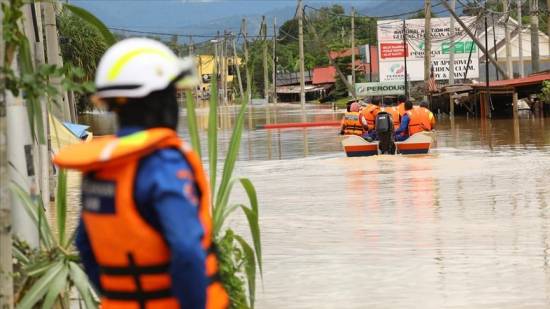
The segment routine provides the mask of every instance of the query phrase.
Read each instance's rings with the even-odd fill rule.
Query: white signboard
[[[412,19],[405,22],[407,43],[405,49],[403,42],[403,20],[378,20],[378,42],[380,74],[380,81],[403,81],[405,72],[404,61],[405,54],[407,58],[407,70],[409,81],[424,81],[424,19]],[[450,18],[433,18],[431,22],[432,32],[431,37],[432,41],[431,48],[432,63],[436,80],[448,80],[449,76],[450,26]],[[467,78],[479,78],[479,64],[478,47],[457,23],[455,34],[454,53],[455,51],[454,69],[455,79],[463,79],[468,67]],[[475,21],[475,17],[460,17],[467,26],[472,25]]]
[[[355,85],[356,89],[356,95],[361,96],[371,96],[394,95],[400,95],[405,94],[405,86],[403,81],[396,82],[378,82],[362,83],[358,83]]]

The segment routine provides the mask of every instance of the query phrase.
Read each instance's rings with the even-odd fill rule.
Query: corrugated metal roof
[[[526,77],[513,79],[494,81],[489,83],[490,88],[509,88],[525,86],[539,84],[546,80],[550,80],[550,72],[543,72],[545,73],[534,74]],[[479,83],[471,85],[476,88],[481,88],[486,87],[486,83]]]

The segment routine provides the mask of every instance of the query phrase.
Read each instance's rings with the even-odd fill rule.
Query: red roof
[[[335,83],[336,70],[334,66],[331,66],[327,67],[313,68],[313,75],[312,82],[314,85],[321,84]]]
[[[550,72],[545,72],[543,73],[533,74],[529,76],[521,78],[512,79],[495,81],[489,83],[489,87],[500,88],[509,88],[533,85],[539,84],[546,80],[550,80]],[[480,88],[486,87],[485,81],[471,86],[475,87]]]

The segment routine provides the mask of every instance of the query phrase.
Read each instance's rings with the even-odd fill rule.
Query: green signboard
[[[394,95],[400,95],[405,94],[405,87],[404,82],[372,82],[368,83],[358,83],[355,85],[356,91],[357,96],[371,96]]]
[[[476,52],[476,47],[473,41],[460,41],[454,43],[454,53],[457,54],[470,53],[470,51],[475,52]],[[444,54],[449,54],[450,51],[450,47],[451,43],[449,42],[443,42],[441,45],[443,55]]]

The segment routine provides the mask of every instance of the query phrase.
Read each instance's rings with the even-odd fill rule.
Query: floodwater
[[[260,203],[264,266],[263,283],[258,287],[257,308],[550,308],[550,189],[550,119],[491,120],[457,118],[454,122],[440,118],[435,147],[429,155],[346,158],[341,148],[336,127],[275,130],[247,130],[243,133],[242,144],[236,175],[250,177],[257,189]],[[280,104],[277,109],[255,107],[245,126],[252,128],[264,123],[301,121],[303,117],[298,107]],[[222,129],[220,141],[223,156],[237,109],[222,107],[220,119]],[[85,120],[92,124],[96,135],[113,132],[112,116],[88,115]],[[339,119],[341,115],[328,109],[309,107],[305,117],[309,120]],[[247,231],[244,219],[238,215],[229,222],[237,231]],[[199,110],[199,123],[206,127],[206,110]],[[245,194],[237,191],[234,201],[245,201]],[[72,199],[77,199],[77,187],[72,186]]]

